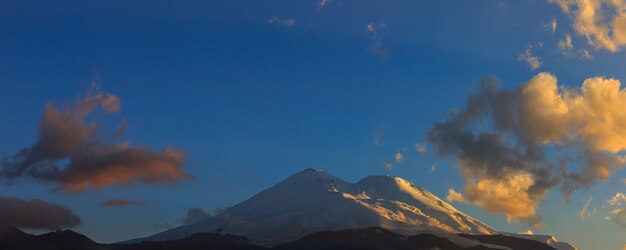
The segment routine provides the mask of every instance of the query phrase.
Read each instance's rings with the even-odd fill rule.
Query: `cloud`
[[[462,194],[458,192],[451,188],[448,191],[448,195],[446,196],[446,200],[450,202],[464,202],[464,199]]]
[[[169,148],[159,152],[146,147],[133,147],[126,143],[110,144],[99,133],[98,126],[95,117],[102,117],[115,113],[119,113],[121,101],[117,96],[101,91],[98,87],[94,87],[85,97],[67,105],[60,109],[49,103],[45,107],[44,113],[39,125],[39,135],[32,146],[19,151],[12,157],[4,156],[1,161],[0,178],[11,180],[26,176],[42,182],[49,182],[57,184],[56,189],[68,192],[80,192],[90,187],[98,189],[105,186],[120,185],[128,186],[135,183],[154,184],[172,184],[191,177],[181,170],[184,155],[182,151]]]
[[[334,0],[319,0],[318,3],[320,9],[325,7],[325,6],[329,4]]]
[[[397,163],[399,163],[403,161],[404,157],[402,153],[401,152],[397,152],[395,155],[395,159]]]
[[[177,219],[171,223],[166,222],[164,223],[156,223],[152,225],[153,228],[161,230],[167,230],[178,226],[185,225],[190,225],[204,220],[210,217],[211,215],[201,208],[188,208],[186,214],[181,218]],[[219,209],[215,209],[214,213],[221,213],[224,209],[217,208]]]
[[[426,154],[428,150],[427,149],[425,145],[424,144],[416,143],[415,146],[416,152],[417,152],[421,155],[422,155]]]
[[[189,208],[186,214],[183,218],[179,219],[179,222],[183,225],[188,225],[196,223],[206,219],[210,217],[210,214],[209,214],[201,208]]]
[[[145,201],[137,200],[116,199],[115,199],[110,199],[105,201],[100,205],[103,207],[111,207],[130,206],[142,206],[146,204]]]
[[[380,23],[376,24],[376,23],[371,22],[366,25],[366,31],[370,34],[371,38],[371,43],[368,49],[373,55],[378,56],[381,60],[386,60],[389,54],[389,49],[382,44],[381,37],[379,34],[379,31],[387,27],[384,23]]]
[[[436,170],[437,164],[433,164],[430,169],[429,174],[433,174]]]
[[[39,229],[44,229],[53,230],[66,227],[73,227],[81,223],[81,219],[69,209],[65,207],[38,199],[26,200],[20,199],[20,198],[0,196],[0,223],[15,226],[20,228]]]
[[[384,162],[383,165],[385,169],[389,171],[393,170],[393,164],[389,162]]]
[[[378,147],[381,147],[385,145],[385,141],[387,133],[390,127],[384,126],[374,132],[374,137],[373,144]]]
[[[612,210],[605,216],[605,220],[612,222],[623,228],[626,228],[626,208],[618,208]]]
[[[586,79],[580,88],[569,88],[557,85],[557,78],[549,73],[539,73],[529,81],[514,90],[499,90],[499,80],[492,76],[483,79],[479,93],[470,95],[464,108],[451,114],[446,120],[435,124],[426,137],[434,146],[436,153],[443,157],[454,157],[466,179],[464,199],[490,212],[506,214],[510,221],[519,220],[536,223],[538,219],[536,209],[550,189],[559,185],[566,200],[575,189],[587,187],[598,181],[603,181],[623,169],[625,160],[622,154],[626,147],[626,115],[623,111],[626,106],[626,91],[620,89],[619,80],[600,77]],[[546,157],[548,147],[555,157]],[[576,151],[577,157],[569,156]],[[509,204],[502,201],[514,202]]]
[[[572,55],[573,44],[572,43],[571,35],[567,34],[563,40],[558,41],[557,46],[559,50],[561,53],[562,54],[567,57],[571,57]]]
[[[536,224],[538,219],[535,218],[537,205],[546,193],[536,194],[530,193],[530,188],[534,186],[534,181],[531,175],[527,173],[521,173],[507,176],[503,179],[497,179],[485,178],[478,180],[470,180],[466,183],[463,196],[464,200],[492,213],[502,213],[506,214],[508,223],[518,220],[530,220]]]
[[[557,26],[557,21],[556,19],[552,19],[550,25],[550,29],[552,34],[554,34],[556,32]]]
[[[617,192],[607,203],[611,206],[622,206],[622,202],[626,202],[626,197],[623,193]],[[625,203],[624,205],[626,205]]]
[[[604,49],[613,52],[617,52],[626,45],[626,2],[618,0],[548,0],[556,4],[572,19],[574,29],[579,34],[587,38],[588,44],[599,49]]]
[[[281,26],[291,27],[295,25],[296,23],[296,21],[292,18],[291,17],[287,18],[280,18],[275,16],[271,16],[267,21],[271,24],[283,25]]]
[[[580,56],[580,59],[587,60],[593,60],[594,58],[589,51],[585,49],[581,49],[579,52]]]
[[[532,55],[532,46],[529,46],[525,51],[525,52],[518,55],[518,60],[526,62],[532,70],[533,70],[537,69],[541,67],[542,63],[539,57]]]
[[[622,192],[618,192],[606,203],[611,210],[605,215],[604,219],[614,223],[621,227],[626,229],[626,197]]]
[[[592,215],[589,209],[589,206],[592,200],[592,199],[591,195],[586,201],[578,214],[581,219],[584,219]]]

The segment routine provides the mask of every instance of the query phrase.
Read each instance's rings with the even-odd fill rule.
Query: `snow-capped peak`
[[[369,176],[355,183],[349,183],[316,169],[307,169],[289,177],[281,182],[226,210],[203,221],[191,225],[178,227],[137,241],[147,240],[156,241],[180,239],[197,232],[218,232],[246,236],[258,244],[271,245],[292,241],[313,233],[323,231],[375,227],[383,228],[398,234],[411,235],[425,232],[445,237],[460,245],[472,246],[478,243],[456,235],[460,233],[471,234],[495,234],[500,233],[489,226],[463,213],[425,189],[417,186],[403,178],[391,176]]]

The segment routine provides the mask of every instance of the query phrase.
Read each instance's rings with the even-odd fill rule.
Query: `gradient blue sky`
[[[572,21],[557,6],[546,1],[363,1],[333,0],[321,8],[317,0],[300,1],[103,1],[63,1],[0,1],[0,152],[11,154],[31,145],[37,136],[37,125],[48,102],[59,104],[76,99],[96,78],[103,90],[120,96],[122,113],[107,118],[102,127],[111,130],[122,118],[129,122],[124,141],[160,149],[170,146],[186,150],[184,169],[195,178],[175,185],[135,185],[131,187],[115,186],[73,194],[50,191],[55,186],[26,178],[0,186],[0,195],[42,199],[69,207],[84,220],[76,229],[99,242],[112,242],[156,233],[155,223],[172,222],[183,216],[188,208],[200,207],[208,211],[233,205],[305,168],[316,167],[350,182],[374,174],[395,175],[403,177],[443,198],[451,187],[461,189],[465,180],[453,159],[442,159],[431,152],[421,156],[414,149],[416,143],[425,143],[425,133],[451,109],[463,107],[469,93],[477,92],[481,77],[494,75],[501,79],[504,88],[515,88],[542,71],[552,72],[567,86],[577,87],[588,77],[603,76],[626,80],[626,52],[611,53],[588,45],[585,38],[572,29]],[[557,188],[552,190],[538,210],[544,217],[544,227],[534,232],[552,234],[585,249],[622,249],[626,230],[602,218],[607,211],[603,206],[617,191],[624,192],[626,173],[621,171],[606,181],[575,192],[567,204]],[[487,213],[469,204],[455,204],[458,208],[498,229],[514,232],[525,231],[531,227],[524,223],[508,224],[504,215]],[[584,48],[592,53],[594,60],[563,56],[556,45],[566,34],[571,34],[575,51]],[[99,205],[105,200],[115,198],[144,200],[145,206],[105,208]],[[534,71],[517,57],[530,45],[543,64]],[[577,214],[590,195],[597,214],[583,220]],[[389,50],[385,58],[370,52],[372,45]],[[296,22],[290,26],[270,21],[273,17]],[[394,154],[402,151],[406,160],[395,164]],[[554,33],[547,27],[554,18],[559,26]],[[374,139],[382,135],[383,146],[374,145]],[[375,35],[366,28],[370,22],[377,28]],[[393,170],[384,169],[384,162],[393,162]],[[437,164],[436,172],[429,174],[432,164]]]

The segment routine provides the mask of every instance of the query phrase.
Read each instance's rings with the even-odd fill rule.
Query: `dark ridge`
[[[465,238],[477,240],[484,243],[505,246],[510,248],[514,250],[524,250],[528,249],[539,250],[557,250],[553,247],[538,241],[501,235],[475,235],[461,234],[459,235]]]
[[[136,244],[98,244],[85,236],[70,230],[59,230],[37,236],[28,234],[14,227],[6,226],[0,226],[0,250],[271,250],[317,250],[321,249],[334,250],[399,250],[430,249],[453,250],[479,250],[498,249],[480,245],[469,248],[465,248],[455,244],[448,239],[428,234],[422,234],[411,236],[403,236],[378,227],[358,229],[350,229],[338,231],[324,231],[311,234],[293,242],[278,245],[272,248],[263,247],[251,244],[249,239],[243,236],[213,233],[197,233],[183,239],[170,241],[154,242],[147,241]],[[509,247],[513,249],[553,250],[555,249],[543,243],[531,240],[499,235],[469,235],[461,234],[462,237],[479,241],[485,243]]]
[[[111,249],[120,250],[128,250],[132,249],[145,250],[162,250],[169,249],[176,250],[181,249],[189,250],[212,249],[216,250],[255,249],[266,249],[268,248],[253,245],[248,243],[250,240],[246,237],[226,234],[206,233],[197,233],[188,237],[178,240],[164,241],[160,242],[146,241],[136,244],[122,244],[108,245]]]
[[[405,236],[393,233],[385,229],[375,227],[362,229],[351,229],[339,231],[325,231],[311,234],[293,242],[279,245],[272,249],[285,250],[300,249],[304,250],[325,249],[332,250],[349,249],[358,250],[392,250],[435,249],[457,250],[470,249],[476,250],[492,249],[484,246],[478,246],[470,248],[463,248],[453,243],[447,239],[428,234],[423,234],[412,236]]]

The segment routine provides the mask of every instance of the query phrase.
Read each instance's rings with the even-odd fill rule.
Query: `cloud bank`
[[[11,180],[26,176],[42,182],[49,182],[57,184],[56,189],[68,192],[80,192],[90,187],[95,188],[116,185],[131,185],[136,183],[153,184],[172,184],[191,177],[182,170],[184,152],[169,148],[159,152],[147,147],[133,147],[126,143],[110,144],[98,132],[98,124],[94,118],[120,112],[121,101],[117,96],[101,91],[95,86],[85,97],[67,105],[59,109],[50,103],[45,106],[44,114],[39,124],[39,136],[32,146],[21,150],[11,157],[4,155],[1,161],[0,178]]]
[[[15,226],[21,228],[54,230],[56,229],[75,226],[81,224],[81,219],[69,209],[62,206],[37,199],[28,200],[12,197],[6,197],[0,196],[0,223],[3,224]]]
[[[540,73],[517,89],[503,90],[499,88],[499,80],[494,77],[488,77],[482,80],[480,92],[469,96],[466,106],[462,109],[454,112],[444,121],[435,124],[427,134],[427,138],[439,156],[457,158],[461,171],[467,179],[462,197],[464,201],[474,204],[490,212],[505,214],[510,221],[524,220],[535,226],[540,225],[540,215],[535,211],[550,189],[559,185],[566,199],[575,189],[588,187],[597,181],[604,181],[624,167],[625,160],[623,153],[626,147],[626,91],[620,89],[620,81],[601,77],[587,78],[580,88],[568,88],[557,83],[557,78],[549,73]],[[547,149],[556,154],[548,158]],[[577,152],[573,158],[570,152]]]

